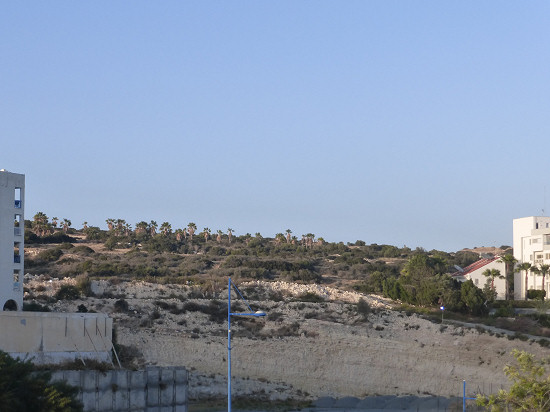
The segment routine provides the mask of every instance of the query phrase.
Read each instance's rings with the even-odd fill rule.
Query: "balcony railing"
[[[21,208],[21,200],[15,200],[15,208]]]
[[[14,263],[21,263],[21,256],[19,255],[14,255]]]

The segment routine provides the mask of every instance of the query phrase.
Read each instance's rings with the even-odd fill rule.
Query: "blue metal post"
[[[231,316],[246,316],[261,317],[266,316],[265,312],[259,311],[253,312],[251,307],[246,301],[237,287],[232,283],[231,278],[229,278],[228,283],[228,361],[227,359],[228,365],[228,412],[231,412],[231,320],[230,322]],[[240,313],[231,313],[231,295],[232,287],[234,287],[239,296],[244,300],[247,305],[250,312]]]
[[[467,411],[466,410],[466,382],[467,381],[463,380],[463,412]]]

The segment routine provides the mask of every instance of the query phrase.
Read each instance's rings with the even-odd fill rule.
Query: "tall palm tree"
[[[513,272],[514,267],[517,262],[517,260],[514,256],[510,254],[505,255],[500,257],[501,258],[497,261],[505,264],[505,279],[506,283],[505,290],[505,298],[507,301],[510,297],[510,285],[513,285],[513,276],[514,270]]]
[[[179,243],[181,241],[183,236],[184,236],[184,231],[181,229],[179,228],[175,230],[176,239]]]
[[[111,231],[114,229],[115,219],[108,218],[110,219],[106,219],[107,227],[108,225],[108,230]]]
[[[153,236],[157,233],[156,232],[158,225],[156,221],[152,220],[151,220],[148,226],[148,230],[150,235]]]
[[[222,230],[217,230],[217,237],[216,239],[219,244],[222,240],[222,234],[223,234]]]
[[[205,241],[206,243],[211,233],[211,230],[207,227],[206,226],[203,230],[203,235],[205,239]]]
[[[51,222],[54,228],[57,228],[57,224],[59,219],[57,218],[59,217],[52,217],[52,222]]]
[[[143,221],[139,221],[135,226],[136,228],[135,230],[136,234],[143,234],[147,233],[148,226],[147,222]]]
[[[291,242],[291,238],[292,230],[290,229],[288,229],[284,232],[286,232],[286,239],[287,243],[290,243]]]
[[[234,230],[230,228],[227,229],[228,235],[228,242],[231,243],[232,239],[232,235]]]
[[[542,291],[543,289],[546,293],[545,282],[545,278],[550,272],[550,265],[546,264],[540,264],[539,269],[540,273],[542,276]],[[543,301],[545,297],[546,296],[543,296]]]
[[[525,271],[525,300],[529,299],[528,298],[528,292],[527,294],[528,286],[528,275],[532,265],[528,262],[524,262],[519,264],[515,267],[517,272]]]
[[[188,225],[188,232],[190,237],[190,241],[192,241],[193,237],[194,234],[197,229],[197,227],[195,223],[191,222]]]
[[[83,230],[86,230],[88,227],[88,222],[86,221],[84,221],[82,227]]]
[[[487,277],[487,278],[491,277],[491,289],[495,290],[494,283],[494,279],[496,278],[503,279],[505,278],[498,269],[486,269],[483,273],[482,271],[482,275]]]
[[[172,232],[171,224],[167,222],[163,222],[160,227],[160,230],[163,235],[166,236],[170,235]]]
[[[533,289],[536,289],[536,277],[540,275],[540,271],[538,267],[534,265],[532,265],[530,269],[531,274],[534,275]]]
[[[62,229],[64,233],[68,233],[67,232],[72,223],[69,219],[64,218],[63,220]]]

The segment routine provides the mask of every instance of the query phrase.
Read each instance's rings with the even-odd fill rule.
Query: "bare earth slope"
[[[486,392],[492,392],[508,384],[502,368],[513,360],[510,353],[513,348],[524,349],[543,357],[549,351],[530,341],[510,340],[506,337],[452,324],[437,324],[415,315],[390,310],[388,302],[381,298],[311,285],[297,285],[280,282],[268,284],[258,282],[240,286],[244,290],[261,290],[265,297],[277,293],[283,300],[255,300],[250,302],[254,310],[260,308],[268,313],[267,318],[234,320],[232,347],[232,365],[235,393],[265,392],[272,399],[291,397],[349,396],[414,394],[459,395],[464,378],[470,386]],[[217,297],[221,312],[213,316],[198,310],[184,309],[186,304],[205,307],[212,304],[212,300],[197,298],[194,289],[176,285],[158,285],[139,282],[123,282],[115,286],[103,281],[93,285],[98,297],[82,300],[57,302],[53,309],[59,311],[76,311],[78,304],[84,304],[90,309],[111,313],[114,318],[119,343],[136,348],[141,354],[139,365],[184,365],[192,370],[191,397],[220,396],[226,394],[227,352],[226,313],[221,304],[227,301],[227,292],[221,292]],[[53,293],[59,285],[70,280],[46,282],[38,277],[27,281],[31,291],[40,285],[41,293]],[[365,318],[357,312],[355,303],[362,297],[375,309]],[[294,297],[307,292],[314,293],[327,301],[317,303],[296,301]],[[122,313],[114,311],[114,303],[123,298],[129,305],[129,311]]]

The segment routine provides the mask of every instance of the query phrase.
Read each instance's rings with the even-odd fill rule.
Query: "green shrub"
[[[63,251],[61,249],[57,248],[50,248],[52,249],[47,249],[38,253],[37,257],[41,260],[47,262],[52,262],[57,260],[63,255]]]
[[[307,292],[305,293],[300,295],[296,297],[297,302],[298,301],[305,302],[310,302],[315,303],[324,302],[325,300],[320,296],[312,292]]]
[[[360,298],[356,306],[356,310],[358,314],[363,316],[363,318],[366,318],[371,311],[370,304],[362,298]]]
[[[537,300],[542,300],[544,299],[546,295],[546,291],[544,290],[533,289],[529,289],[527,295],[528,299]]]
[[[123,313],[128,312],[129,308],[128,302],[126,300],[122,299],[115,301],[114,308],[115,312],[119,312]]]
[[[58,291],[55,295],[56,300],[74,300],[79,298],[80,297],[80,293],[77,287],[72,285],[62,285]]]
[[[49,372],[36,370],[30,360],[14,359],[6,353],[0,351],[0,403],[2,412],[19,412],[23,411],[44,412],[78,412],[84,409],[76,398],[79,390],[62,382],[50,382],[51,376]]]
[[[24,302],[23,305],[23,311],[36,312],[50,312],[50,311],[49,307],[40,304],[36,302]]]
[[[78,289],[84,296],[89,297],[93,295],[91,287],[91,281],[87,275],[78,275],[76,279],[76,286]]]

